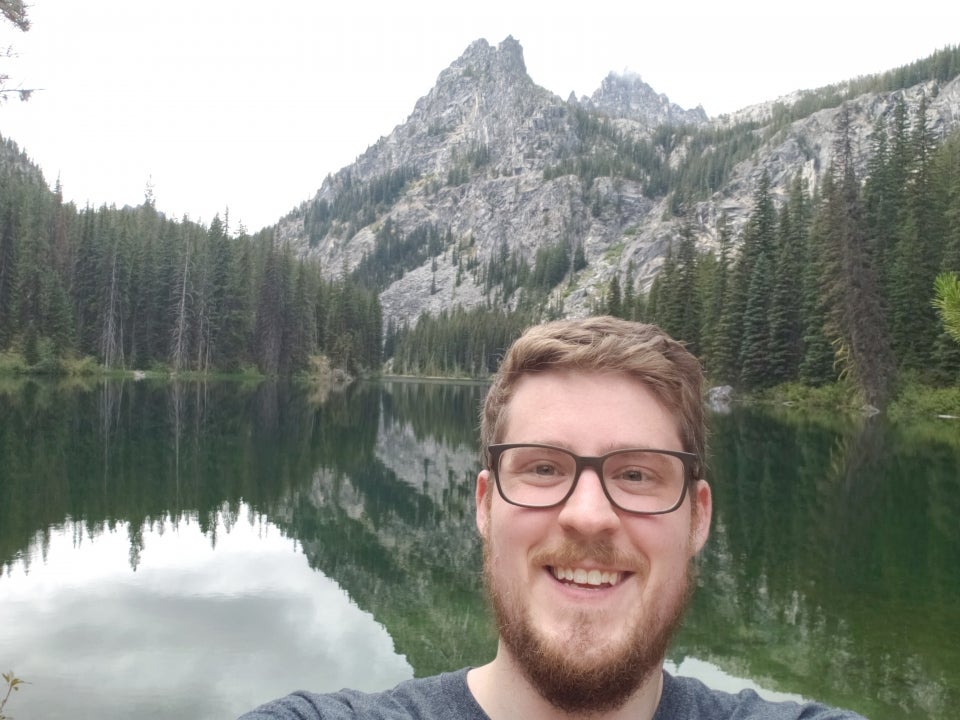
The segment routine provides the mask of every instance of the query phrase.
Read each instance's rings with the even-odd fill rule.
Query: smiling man
[[[405,682],[383,693],[366,694],[348,690],[326,695],[300,692],[264,706],[243,718],[463,718],[474,720],[573,718],[651,720],[697,719],[838,720],[861,716],[815,704],[768,703],[749,690],[734,695],[711,690],[696,680],[670,677],[662,667],[668,644],[679,624],[692,589],[693,560],[708,538],[712,507],[711,490],[702,472],[706,441],[700,365],[686,349],[654,326],[600,317],[550,323],[530,328],[508,351],[486,397],[481,422],[481,443],[485,466],[476,479],[477,525],[483,541],[485,580],[500,634],[496,656],[488,665]]]

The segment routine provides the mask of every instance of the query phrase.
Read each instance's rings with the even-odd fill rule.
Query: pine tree
[[[781,210],[778,253],[774,275],[774,287],[768,314],[770,335],[770,374],[772,382],[777,383],[797,379],[802,351],[801,282],[803,263],[807,242],[807,201],[801,179],[798,175],[791,185],[789,203]]]
[[[623,313],[622,297],[619,278],[618,274],[615,273],[612,278],[608,286],[605,302],[605,313],[615,317],[622,317]]]
[[[772,383],[769,364],[770,354],[769,340],[770,336],[767,313],[772,303],[773,282],[776,248],[777,217],[770,190],[769,176],[764,172],[754,196],[754,208],[745,230],[743,244],[737,270],[738,292],[742,293],[742,330],[739,349],[740,381],[747,387],[762,387]]]
[[[0,350],[9,347],[16,329],[13,312],[14,304],[14,294],[17,272],[17,249],[15,239],[17,231],[17,214],[12,189],[4,179],[0,177]]]
[[[831,234],[823,197],[832,197],[834,193],[832,174],[824,176],[822,196],[812,202],[818,210],[814,215],[804,258],[801,289],[802,325],[802,356],[799,368],[800,381],[815,387],[837,380],[837,375],[834,365],[834,354],[828,329],[827,297],[825,280],[829,275],[834,256],[830,251]]]
[[[869,252],[862,201],[854,164],[850,110],[848,105],[842,105],[837,116],[837,139],[834,162],[830,171],[834,176],[830,195],[824,196],[826,217],[831,242],[835,242],[835,260],[828,267],[828,296],[831,322],[836,331],[840,356],[847,358],[845,369],[861,389],[867,402],[882,409],[894,390],[895,366],[883,312],[879,277]]]
[[[632,320],[637,320],[636,309],[635,276],[635,269],[634,264],[631,260],[628,265],[624,280],[623,287],[622,315],[625,319]]]
[[[254,313],[252,242],[248,236],[240,234],[231,255],[223,306],[217,353],[224,370],[237,372],[250,358],[249,348],[252,336]]]
[[[942,257],[939,269],[940,275],[947,273],[960,277],[960,130],[950,136],[936,152],[933,163],[934,182],[939,205],[942,209],[943,229]],[[941,383],[960,383],[960,346],[941,325],[933,350],[933,377]]]
[[[684,342],[692,354],[699,355],[701,347],[702,300],[700,292],[698,256],[691,218],[688,216],[682,227],[678,252],[676,272],[676,284],[671,293],[674,297],[673,303],[679,312],[676,323],[677,337]]]
[[[707,338],[705,363],[708,374],[714,382],[733,382],[738,375],[737,364],[739,335],[736,330],[739,326],[739,318],[735,316],[731,282],[733,278],[733,269],[730,258],[732,239],[727,216],[724,212],[720,217],[717,227],[719,254],[710,299],[705,305],[709,313],[705,318],[704,334]]]

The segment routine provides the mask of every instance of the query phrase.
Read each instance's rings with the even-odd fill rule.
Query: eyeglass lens
[[[608,494],[615,504],[628,511],[654,513],[669,510],[678,504],[683,493],[686,473],[683,461],[678,457],[661,452],[646,450],[625,450],[606,455],[602,461],[603,481]],[[578,458],[564,449],[536,446],[520,446],[505,449],[500,456],[498,474],[501,490],[510,502],[533,507],[544,507],[558,504],[568,495],[577,475]]]

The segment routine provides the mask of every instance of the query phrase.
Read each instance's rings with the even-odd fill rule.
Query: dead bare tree
[[[173,329],[171,356],[171,362],[174,372],[183,371],[188,365],[189,339],[188,335],[189,331],[188,315],[190,296],[189,288],[190,248],[187,244],[184,255],[183,271],[178,282],[178,297],[176,319]]]
[[[104,364],[106,368],[122,367],[124,363],[122,303],[121,299],[118,254],[118,247],[115,245],[111,262],[111,269],[110,280],[104,305],[100,341],[100,349]]]

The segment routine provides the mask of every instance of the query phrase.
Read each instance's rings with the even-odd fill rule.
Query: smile
[[[550,567],[549,570],[556,579],[561,582],[593,587],[614,586],[619,583],[623,574],[618,571],[609,571],[593,569],[589,570],[581,568],[568,568]]]

